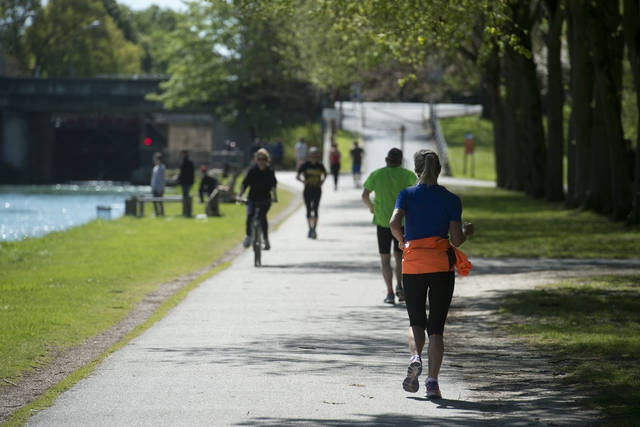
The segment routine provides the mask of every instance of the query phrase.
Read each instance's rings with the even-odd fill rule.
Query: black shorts
[[[411,326],[420,326],[426,329],[428,336],[434,334],[443,335],[444,327],[450,306],[453,294],[455,282],[455,274],[452,270],[448,272],[443,272],[419,274],[403,274],[403,286],[407,311]],[[429,311],[428,316],[425,310],[427,306]]]
[[[322,192],[321,187],[317,186],[306,186],[303,192],[303,197],[306,207],[306,217],[309,218],[314,217],[318,218],[318,210]]]
[[[401,252],[403,251],[399,248],[397,239],[393,236],[390,228],[384,227],[377,225],[377,236],[379,252],[381,254],[390,254],[392,246],[395,252]]]

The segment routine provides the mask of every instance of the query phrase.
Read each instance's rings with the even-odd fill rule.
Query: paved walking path
[[[375,228],[349,175],[341,176],[339,192],[326,184],[321,202],[317,240],[308,239],[303,207],[299,208],[271,234],[272,250],[263,254],[263,268],[254,268],[251,250],[242,251],[230,267],[199,285],[183,302],[149,330],[106,359],[90,376],[59,397],[53,406],[32,417],[29,426],[137,426],[320,425],[324,426],[433,425],[447,426],[504,425],[587,425],[599,415],[579,408],[580,396],[562,387],[548,359],[512,342],[491,326],[498,297],[505,292],[529,288],[567,275],[588,274],[593,268],[639,271],[638,261],[611,261],[593,265],[592,261],[556,262],[549,260],[490,260],[470,258],[475,267],[470,276],[458,279],[451,314],[445,334],[446,352],[440,379],[444,399],[432,402],[424,398],[424,386],[415,395],[404,392],[401,386],[408,360],[406,341],[407,320],[404,305],[384,305],[385,288],[379,270]],[[384,154],[394,144],[388,131],[374,137],[371,131],[365,135],[366,173],[383,164]],[[418,118],[407,132],[405,153],[429,142],[418,130]],[[301,184],[295,182],[293,173],[278,173],[278,181],[301,192]],[[375,120],[374,110],[387,117],[383,104],[372,107],[367,120]]]
[[[432,402],[423,398],[423,385],[417,394],[407,394],[401,387],[408,359],[405,334],[407,323],[404,305],[389,306],[382,303],[386,291],[379,272],[375,230],[368,212],[359,199],[360,194],[343,175],[344,186],[336,192],[327,185],[322,198],[317,240],[308,240],[303,208],[296,211],[271,235],[272,250],[263,254],[263,268],[253,267],[251,250],[243,251],[230,267],[204,282],[160,322],[107,359],[90,376],[59,397],[53,406],[32,417],[30,426],[116,426],[295,425],[486,425],[505,422],[520,425],[583,425],[595,415],[578,411],[575,399],[559,391],[542,358],[508,343],[484,326],[497,292],[514,287],[529,287],[544,281],[544,273],[524,264],[507,272],[508,280],[498,272],[503,267],[492,260],[474,260],[478,273],[458,279],[452,316],[447,334],[447,348],[440,382],[445,399]],[[521,375],[523,370],[540,372],[551,384],[510,383],[501,373],[506,367]],[[279,181],[295,185],[292,173],[280,173]]]

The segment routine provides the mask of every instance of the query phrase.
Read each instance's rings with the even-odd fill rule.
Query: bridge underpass
[[[145,99],[148,93],[156,92],[162,79],[40,79],[25,78],[0,78],[0,184],[15,183],[47,183],[83,180],[109,180],[148,183],[147,173],[151,167],[152,152],[163,151],[167,146],[167,123],[156,123],[156,116],[168,114],[161,104]],[[151,146],[145,146],[144,141],[147,136],[152,142]]]

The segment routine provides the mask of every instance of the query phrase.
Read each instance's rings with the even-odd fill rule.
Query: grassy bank
[[[628,426],[637,425],[640,418],[640,362],[640,289],[640,275],[627,276],[611,276],[576,279],[530,291],[513,294],[503,298],[500,314],[508,318],[509,332],[535,347],[542,354],[550,356],[555,360],[553,373],[572,384],[589,396],[589,405],[601,408],[606,417],[604,425],[613,426]]]
[[[452,176],[460,178],[472,178],[484,180],[495,181],[496,177],[495,170],[495,158],[493,148],[493,130],[492,123],[477,116],[465,116],[439,119],[440,124],[447,143],[449,165]],[[466,159],[467,163],[466,172],[464,167],[465,157],[464,152],[465,136],[468,132],[473,135],[475,149],[474,154]]]
[[[464,251],[470,255],[484,257],[569,258],[636,258],[640,252],[640,235],[637,228],[630,228],[621,223],[611,222],[605,217],[588,212],[567,211],[562,203],[551,203],[530,198],[519,192],[490,188],[467,188],[454,189],[462,197],[463,207],[463,219],[476,223],[476,234],[464,246]]]
[[[0,243],[0,373],[0,377],[14,381],[24,372],[46,362],[52,355],[78,344],[99,332],[108,329],[128,314],[136,303],[162,283],[207,267],[243,239],[245,215],[243,205],[221,204],[220,209],[223,216],[200,219],[187,219],[180,216],[181,204],[165,204],[166,218],[153,218],[148,213],[145,218],[124,217],[113,221],[97,220],[85,225],[62,232],[53,233],[38,239]],[[273,205],[270,218],[285,208],[292,199],[292,194],[281,190],[279,194],[280,202]],[[194,213],[202,211],[204,205],[195,204]]]

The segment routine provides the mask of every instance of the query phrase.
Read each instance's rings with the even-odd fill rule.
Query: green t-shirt
[[[389,222],[394,209],[397,197],[401,190],[417,183],[417,176],[411,171],[402,167],[390,167],[386,166],[372,172],[367,178],[362,187],[376,194],[373,201],[374,209],[373,223],[389,229]]]

